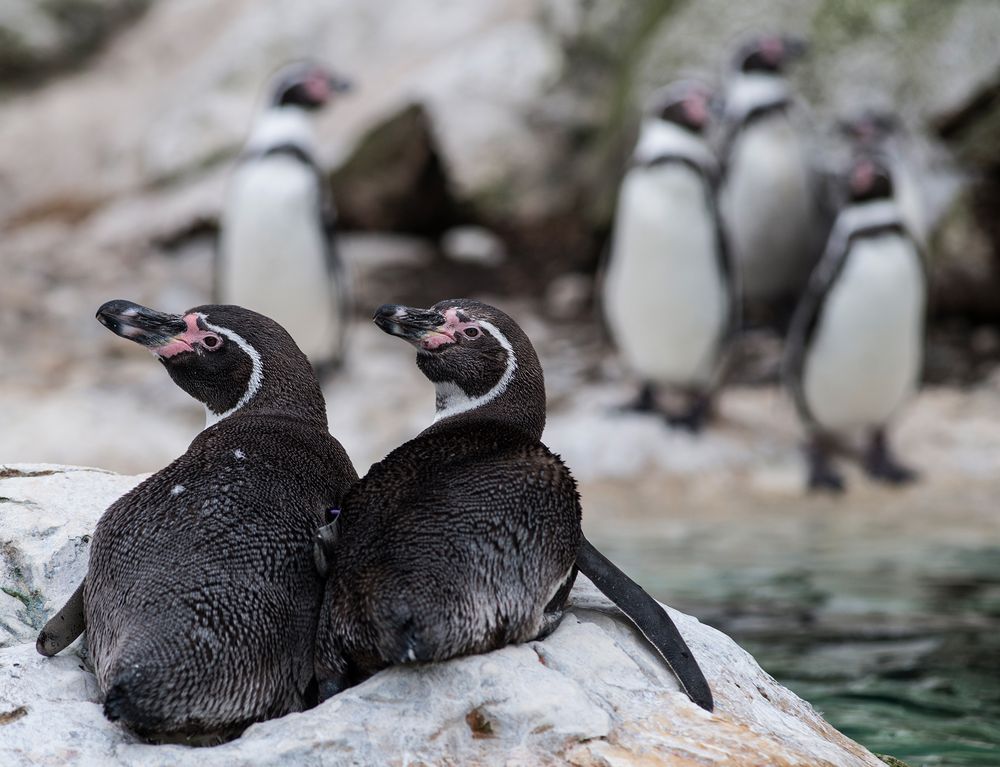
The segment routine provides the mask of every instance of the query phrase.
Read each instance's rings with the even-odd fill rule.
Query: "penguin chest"
[[[743,288],[750,297],[760,298],[773,296],[794,288],[804,281],[813,263],[815,247],[816,208],[804,144],[795,126],[782,114],[748,125],[735,140],[730,159],[730,165],[720,202],[725,220],[742,267]]]
[[[340,321],[327,262],[327,243],[322,221],[318,180],[312,169],[293,158],[278,155],[251,162],[238,169],[232,180],[222,221],[219,297],[222,302],[237,304],[270,316],[286,328],[304,353],[314,362],[330,358],[335,353]]]
[[[919,254],[908,239],[895,234],[857,240],[851,247],[841,271],[823,304],[813,339],[806,353],[803,375],[803,390],[809,410],[822,427],[835,431],[882,425],[917,387],[922,359],[923,322],[925,303],[925,283]]]
[[[712,374],[719,343],[730,311],[725,276],[721,271],[717,227],[704,179],[687,166],[677,164],[633,169],[625,178],[620,194],[610,263],[604,293],[606,315],[618,345],[631,368],[644,379],[683,386],[705,384]]]

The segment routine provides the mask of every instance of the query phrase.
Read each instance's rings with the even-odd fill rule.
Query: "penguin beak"
[[[353,81],[343,76],[332,74],[328,74],[327,79],[327,84],[331,93],[346,93],[351,91],[354,87]]]
[[[436,311],[419,309],[393,304],[385,304],[377,309],[373,316],[374,323],[386,333],[399,337],[423,349],[436,348],[436,344],[432,346],[422,343],[435,336],[442,336],[441,341],[453,341],[452,335],[442,330],[446,322],[446,318]]]
[[[169,343],[189,329],[182,316],[162,313],[125,300],[113,300],[101,305],[96,314],[97,320],[115,334],[150,348],[159,348]]]

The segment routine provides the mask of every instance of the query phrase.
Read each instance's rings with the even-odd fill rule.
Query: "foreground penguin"
[[[696,81],[680,81],[656,93],[642,126],[632,165],[623,182],[618,203],[610,263],[604,287],[604,309],[610,329],[630,368],[643,382],[635,408],[644,411],[657,410],[657,388],[664,385],[687,395],[687,411],[666,415],[669,423],[698,431],[710,411],[711,395],[718,381],[725,344],[736,327],[738,297],[734,275],[715,202],[718,165],[703,136],[707,124],[709,92]]]
[[[334,237],[334,210],[322,169],[317,165],[315,142],[307,113],[326,105],[335,93],[346,90],[347,84],[311,62],[287,66],[276,77],[269,106],[257,120],[229,184],[220,227],[215,299],[221,303],[241,305],[268,315],[287,330],[321,375],[335,367],[344,353],[344,341],[350,306],[347,276],[336,249]]]
[[[342,446],[328,433],[324,399],[308,361],[283,329],[268,318],[236,306],[200,306],[181,315],[163,314],[120,299],[102,305],[96,318],[114,333],[147,347],[161,361],[176,384],[205,405],[209,425],[194,440],[186,453],[110,506],[95,527],[84,584],[39,635],[37,646],[42,655],[53,655],[70,644],[86,626],[89,653],[104,702],[105,715],[154,740],[229,738],[254,722],[300,710],[315,702],[312,655],[318,608],[324,589],[312,562],[313,539],[327,509],[338,506],[356,474]]]
[[[636,623],[677,675],[683,689],[699,705],[711,711],[713,698],[703,675],[668,615],[652,598],[594,549],[582,536],[580,502],[575,482],[565,465],[539,441],[546,421],[543,373],[529,339],[507,315],[482,303],[463,299],[443,301],[426,311],[391,305],[381,307],[373,317],[380,328],[416,346],[418,367],[437,387],[435,423],[381,461],[348,493],[341,512],[336,545],[324,547],[318,557],[329,574],[317,638],[316,663],[321,696],[325,698],[385,667],[406,662],[437,661],[541,638],[557,628],[578,567]]]
[[[734,252],[740,265],[743,294],[751,301],[764,302],[796,297],[813,267],[826,233],[823,185],[811,162],[810,136],[785,74],[790,63],[805,52],[804,43],[787,37],[765,36],[744,44],[735,57],[726,84],[723,145],[721,151],[725,167],[720,197],[720,206]]]
[[[920,378],[927,282],[922,255],[907,232],[893,197],[892,179],[886,163],[871,155],[855,159],[849,178],[849,202],[836,221],[826,251],[795,314],[787,343],[786,370],[797,408],[808,432],[809,488],[842,491],[845,483],[829,459],[839,440],[862,431],[869,436],[863,467],[873,478],[896,485],[915,479],[915,472],[897,462],[889,447],[885,429],[898,408],[915,392]]]

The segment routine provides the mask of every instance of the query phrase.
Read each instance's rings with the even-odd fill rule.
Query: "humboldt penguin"
[[[713,697],[701,671],[667,613],[644,591],[607,560],[582,536],[580,501],[575,481],[561,459],[540,442],[545,420],[545,389],[541,367],[529,339],[514,321],[501,311],[474,300],[444,300],[427,311],[389,304],[378,309],[373,319],[383,331],[406,340],[417,348],[417,366],[436,387],[436,415],[431,426],[384,458],[348,493],[341,510],[337,543],[318,554],[328,576],[317,639],[316,662],[321,697],[325,698],[389,665],[436,661],[543,638],[557,627],[578,569],[584,573],[633,620],[674,671],[684,691],[699,705],[711,711]]]
[[[45,656],[61,651],[84,629],[106,716],[153,740],[208,742],[234,736],[249,724],[305,708],[315,702],[313,646],[323,583],[313,565],[313,540],[328,508],[336,508],[357,476],[344,449],[328,432],[324,399],[312,368],[288,334],[271,319],[237,306],[200,306],[179,315],[161,313],[118,299],[101,305],[96,317],[106,328],[151,350],[180,388],[205,405],[209,425],[194,439],[186,453],[108,507],[92,536],[88,569],[81,588],[41,632],[36,647]]]
[[[288,331],[322,377],[336,367],[343,358],[346,328],[350,311],[350,289],[347,272],[337,252],[335,237],[335,212],[324,173],[317,160],[315,140],[308,115],[328,103],[334,95],[347,89],[349,84],[311,62],[299,62],[282,69],[274,79],[268,108],[258,117],[229,183],[221,219],[217,254],[215,301],[241,305],[272,317]]]
[[[850,142],[853,153],[878,153],[884,156],[889,164],[894,192],[894,198],[899,206],[900,214],[908,232],[922,248],[926,248],[930,232],[925,198],[920,180],[920,169],[915,159],[912,145],[902,120],[893,112],[869,108],[839,122],[840,131]]]
[[[737,326],[739,295],[715,200],[719,168],[704,136],[709,114],[710,91],[698,81],[683,80],[661,89],[651,99],[629,170],[620,190],[609,265],[604,285],[604,311],[613,336],[628,365],[641,381],[640,395],[633,407],[641,411],[658,411],[657,388],[670,387],[688,399],[684,412],[665,413],[668,423],[698,432],[709,412],[712,394],[720,378],[722,355]]]
[[[822,178],[811,163],[810,133],[785,75],[789,64],[805,52],[805,43],[788,37],[764,36],[744,44],[735,56],[726,81],[721,150],[724,172],[720,195],[720,207],[740,271],[743,292],[748,301],[774,310],[774,303],[796,298],[816,261],[827,230]]]
[[[826,251],[793,318],[786,347],[786,375],[800,415],[808,434],[809,489],[844,490],[844,479],[831,462],[832,453],[842,441],[860,432],[868,434],[863,466],[872,478],[895,485],[914,480],[916,473],[896,460],[887,441],[887,426],[900,407],[917,389],[921,370],[927,280],[923,255],[907,231],[895,200],[888,162],[868,153],[853,160],[849,178],[849,202],[835,222]]]

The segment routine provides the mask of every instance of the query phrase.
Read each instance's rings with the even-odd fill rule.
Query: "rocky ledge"
[[[675,610],[669,610],[713,686],[717,709],[710,715],[689,702],[661,662],[607,600],[581,577],[571,596],[572,607],[559,629],[545,640],[440,664],[389,670],[309,711],[252,726],[240,739],[214,748],[147,745],[102,716],[95,679],[83,666],[80,642],[51,660],[35,654],[34,637],[48,615],[61,605],[85,571],[90,533],[107,504],[142,480],[91,469],[56,466],[0,465],[0,740],[0,763],[10,766],[52,764],[109,765],[298,765],[302,764],[441,765],[722,765],[885,766],[878,758],[831,727],[811,706],[777,683],[728,637]]]

